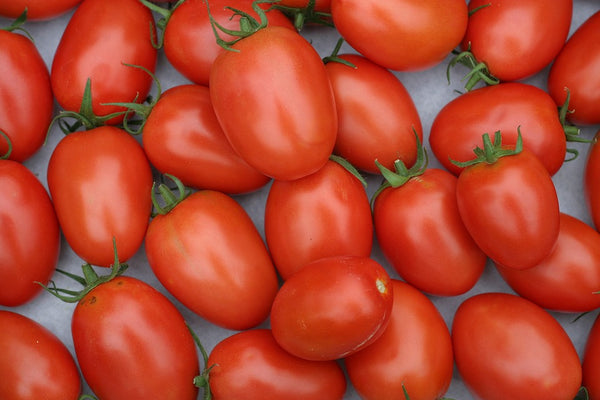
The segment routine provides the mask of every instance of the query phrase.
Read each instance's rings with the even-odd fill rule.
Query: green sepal
[[[488,86],[500,84],[500,80],[491,74],[487,66],[484,62],[478,62],[473,54],[470,50],[470,44],[468,49],[464,51],[453,50],[454,57],[450,60],[446,70],[448,84],[450,84],[450,70],[458,64],[465,66],[470,70],[460,81],[466,81],[464,87],[466,91],[472,90],[478,83],[483,81]]]
[[[184,185],[178,178],[170,174],[165,174],[163,175],[175,183],[178,195],[176,195],[170,187],[163,183],[157,185],[155,181],[152,187],[151,198],[154,210],[152,214],[152,218],[158,215],[166,215],[174,208],[191,194],[191,190]],[[161,205],[157,196],[157,191],[160,195],[163,205]]]
[[[18,31],[22,32],[33,42],[34,40],[31,34],[27,30],[23,28],[23,26],[27,20],[28,9],[26,6],[24,10],[8,27],[0,28],[0,30],[4,30],[9,32],[13,32]]]
[[[357,68],[354,64],[338,56],[339,51],[341,47],[345,40],[343,37],[340,37],[336,43],[336,46],[335,46],[333,51],[332,51],[331,55],[327,56],[322,59],[323,63],[326,64],[330,62],[337,62],[355,69]]]
[[[165,8],[158,5],[147,0],[138,0],[153,12],[159,15],[160,17],[156,22],[157,33],[162,32],[155,40],[154,35],[153,22],[150,23],[150,27],[152,42],[152,46],[157,50],[162,48],[164,44],[164,32],[167,25],[171,17],[174,12],[185,0],[178,0],[175,4],[169,3],[169,8]]]
[[[520,130],[520,125],[517,129],[518,133],[517,140],[514,148],[502,147],[502,139],[500,130],[494,133],[494,140],[493,144],[487,132],[482,135],[483,143],[483,148],[478,146],[473,151],[477,157],[469,161],[461,162],[450,159],[453,164],[460,168],[465,168],[477,164],[485,162],[485,163],[492,164],[496,162],[499,158],[518,154],[522,151],[523,145],[521,131]]]
[[[196,387],[204,390],[203,400],[212,400],[212,393],[210,387],[210,372],[215,365],[208,366],[208,354],[205,349],[196,333],[192,330],[190,326],[186,324],[202,356],[204,368],[201,374],[197,376],[193,379],[193,383]]]
[[[313,24],[322,25],[330,27],[334,27],[331,14],[326,12],[316,11],[315,8],[316,0],[309,0],[306,7],[291,7],[278,4],[274,4],[266,11],[275,10],[279,10],[292,20],[295,28],[299,33],[302,30],[305,24]]]
[[[360,173],[356,167],[346,159],[340,156],[334,154],[330,154],[329,160],[335,162],[344,168],[360,181],[366,188],[368,184],[364,177]]]
[[[582,386],[579,390],[577,394],[574,399],[575,400],[590,400],[589,393],[586,387]]]
[[[2,130],[0,128],[0,136],[1,136],[6,140],[8,148],[7,149],[6,153],[0,156],[0,160],[4,160],[9,159],[10,155],[12,154],[13,148],[12,142],[8,135]]]

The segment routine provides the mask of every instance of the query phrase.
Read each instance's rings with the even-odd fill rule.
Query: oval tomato
[[[600,136],[600,130],[596,134],[588,152],[586,162],[584,168],[584,197],[585,195],[587,209],[591,216],[596,230],[600,230],[600,146],[598,143]]]
[[[78,369],[73,357],[67,348],[54,333],[35,321],[23,315],[5,310],[0,310],[0,347],[1,351],[0,362],[0,397],[4,400],[35,400],[39,399],[56,400],[78,400],[81,389],[81,382]]]
[[[27,18],[30,20],[41,20],[54,18],[76,7],[83,0],[11,0],[11,1],[0,2],[0,15],[9,18],[17,18],[27,7]]]
[[[320,259],[306,265],[284,282],[274,300],[270,319],[273,335],[280,346],[295,356],[310,360],[331,360],[346,357],[364,348],[381,336],[389,320],[393,301],[393,291],[390,277],[382,266],[368,257],[339,256]]]
[[[392,280],[393,294],[393,306],[389,323],[381,337],[368,347],[344,359],[351,383],[364,400],[400,399],[405,388],[411,400],[439,399],[443,397],[451,384],[454,362],[450,332],[442,316],[433,303],[422,293],[410,285],[398,280]]]
[[[412,71],[426,69],[440,63],[460,42],[466,30],[468,18],[467,5],[464,0],[424,0],[417,2],[406,0],[389,0],[385,1],[371,0],[331,0],[331,12],[334,24],[343,38],[356,50],[369,59],[385,68],[400,71]]]
[[[569,337],[559,323],[547,312],[533,303],[521,297],[504,293],[482,293],[469,298],[460,305],[455,314],[452,327],[452,335],[454,354],[457,368],[468,389],[478,398],[487,400],[524,399],[540,398],[551,400],[573,399],[579,390],[582,378],[581,366],[578,354]]]
[[[86,131],[74,132],[61,139],[54,150],[48,163],[47,176],[48,185],[62,231],[67,241],[75,253],[90,264],[107,267],[114,261],[113,237],[116,241],[120,260],[125,261],[135,254],[143,242],[152,209],[151,194],[153,178],[151,168],[140,144],[123,130],[110,126],[105,126]]]
[[[336,361],[310,361],[293,356],[278,345],[269,329],[256,329],[240,332],[228,337],[217,344],[210,354],[206,365],[211,369],[208,377],[213,400],[240,399],[252,400],[275,399],[298,400],[311,399],[334,400],[343,398],[346,388],[346,379],[342,370]]]
[[[26,303],[39,294],[41,287],[34,282],[47,284],[57,265],[60,247],[60,234],[58,222],[50,197],[41,183],[31,171],[16,161],[0,160],[0,185],[2,192],[0,199],[0,246],[0,304],[7,306],[16,306]]]
[[[329,161],[319,171],[297,180],[289,181],[273,181],[266,201],[264,221],[266,242],[276,267],[282,278],[286,279],[308,263],[324,257],[350,255],[367,257],[371,254],[373,238],[373,226],[369,201],[366,191],[360,181],[336,161]]]
[[[600,316],[597,316],[595,321],[588,335],[584,349],[582,366],[583,372],[583,385],[588,390],[589,398],[593,400],[600,398]]]

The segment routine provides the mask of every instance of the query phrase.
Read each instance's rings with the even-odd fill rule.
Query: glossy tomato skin
[[[517,270],[496,265],[501,276],[515,292],[544,308],[557,311],[568,312],[586,312],[594,310],[600,307],[600,297],[596,293],[600,287],[600,234],[581,220],[561,212],[560,223],[560,231],[556,245],[552,252],[536,266],[523,270]]]
[[[174,175],[186,185],[199,189],[210,189],[232,194],[251,192],[267,184],[270,179],[249,165],[233,151],[223,132],[213,110],[208,87],[199,85],[190,84],[172,87],[163,93],[149,115],[143,129],[143,147],[150,161],[160,172]]]
[[[326,163],[334,147],[338,125],[333,92],[322,60],[310,43],[296,32],[282,27],[267,27],[236,43],[233,48],[240,51],[221,52],[214,62],[210,76],[210,92],[215,112],[225,134],[235,151],[251,165],[264,174],[275,179],[286,180],[298,179],[316,171]],[[310,85],[306,85],[306,77],[310,77]]]
[[[269,329],[254,329],[237,333],[224,339],[215,346],[208,359],[207,366],[211,367],[209,380],[213,400],[239,399],[252,400],[301,400],[305,399],[326,400],[342,399],[346,389],[346,379],[342,370],[336,361],[310,361],[293,356],[278,345]]]
[[[395,160],[400,159],[409,167],[415,163],[417,150],[416,132],[421,142],[423,138],[421,122],[417,109],[409,93],[399,79],[388,70],[360,55],[346,54],[338,57],[351,63],[354,68],[336,61],[326,63],[326,68],[333,87],[338,117],[338,132],[334,152],[345,158],[357,168],[372,173],[381,173],[374,162],[376,158],[386,168],[393,170]]]
[[[463,0],[442,1],[438,0],[427,0],[416,3],[409,0],[389,0],[384,2],[375,0],[331,0],[331,11],[333,22],[344,39],[361,54],[383,67],[399,71],[413,71],[426,69],[440,63],[460,42],[466,30],[468,17],[467,6]]]
[[[50,75],[45,63],[33,42],[23,35],[0,29],[0,73],[3,78],[0,81],[0,130],[9,137],[12,145],[12,151],[9,158],[21,162],[31,157],[43,144],[52,118],[54,99],[50,82]],[[9,146],[3,136],[0,140],[0,154],[6,154]]]
[[[343,167],[335,161],[329,161],[319,171],[297,180],[289,181],[273,181],[266,202],[264,223],[266,241],[271,255],[281,277],[286,279],[310,262],[324,257],[350,255],[367,257],[371,254],[373,238],[373,227],[370,204],[365,189],[359,180]]]
[[[588,335],[584,349],[582,366],[583,374],[583,386],[585,386],[588,391],[590,400],[595,400],[600,399],[600,317],[597,316]]]
[[[587,19],[571,36],[555,59],[550,69],[548,77],[548,91],[557,104],[563,104],[566,98],[568,89],[570,94],[569,109],[573,112],[567,113],[567,119],[576,124],[591,125],[600,123],[600,77],[597,72],[600,67],[600,10]]]
[[[157,50],[152,46],[151,34],[154,30],[154,19],[150,10],[137,0],[123,0],[117,5],[108,6],[104,0],[85,0],[79,6],[67,24],[54,55],[50,75],[53,92],[58,103],[64,110],[79,111],[87,80],[91,79],[92,104],[94,113],[101,116],[126,109],[117,106],[101,105],[112,102],[144,102],[152,84],[152,77],[142,69],[124,65],[129,64],[143,67],[154,73],[157,59]],[[120,123],[124,118],[111,118],[108,123]]]
[[[422,175],[414,177],[398,188],[387,188],[376,197],[373,210],[373,215],[377,240],[382,251],[387,260],[403,279],[422,291],[439,296],[452,296],[462,294],[471,289],[479,279],[486,265],[487,257],[473,240],[463,223],[457,206],[456,195],[457,178],[448,172],[441,169],[428,168]]]
[[[540,71],[554,59],[564,45],[568,35],[572,18],[573,0],[558,0],[552,3],[552,7],[548,7],[547,3],[534,0],[523,1],[519,0],[472,0],[468,5],[470,11],[482,7],[470,15],[466,32],[462,44],[463,50],[470,49],[477,61],[485,63],[490,73],[501,81],[514,81],[529,77]]]
[[[376,400],[401,399],[404,387],[412,400],[438,399],[443,397],[449,387],[452,378],[454,362],[450,332],[442,316],[433,303],[422,293],[412,286],[399,280],[392,280],[394,297],[392,312],[389,323],[381,337],[368,347],[344,359],[351,382],[364,400]]]
[[[135,254],[143,242],[152,209],[151,194],[153,180],[150,165],[139,143],[122,129],[110,126],[103,126],[91,130],[74,132],[61,139],[54,150],[48,163],[47,178],[49,189],[63,234],[74,252],[87,262],[93,265],[108,267],[114,262],[113,238],[115,238],[120,261],[125,261]]]
[[[83,0],[12,0],[4,2],[0,5],[0,15],[9,18],[16,18],[20,16],[27,7],[27,20],[43,20],[55,18],[63,14],[77,6]]]
[[[0,242],[0,305],[13,307],[27,303],[40,293],[41,288],[35,281],[47,284],[55,270],[59,255],[60,245],[60,234],[58,222],[51,200],[46,190],[34,174],[19,162],[8,160],[0,160],[0,184],[2,188],[0,199],[0,237],[4,238]]]
[[[592,222],[597,231],[600,229],[600,147],[598,140],[600,136],[600,131],[596,133],[596,134],[588,151],[586,162],[584,168],[584,192],[587,208],[592,218]]]
[[[167,298],[151,286],[135,278],[120,276],[95,287],[78,303],[73,313],[71,329],[76,356],[84,378],[98,398],[120,400],[132,399],[189,400],[196,399],[198,390],[192,382],[199,373],[198,359],[194,341],[181,314]]]
[[[452,327],[453,348],[457,369],[466,385],[473,395],[483,400],[517,399],[573,399],[581,386],[582,374],[579,357],[569,337],[561,326],[548,312],[531,302],[521,297],[505,293],[482,293],[469,298],[460,305],[455,314]]]
[[[491,86],[482,87],[465,93],[452,100],[441,109],[433,120],[429,137],[430,146],[437,160],[449,171],[457,175],[463,169],[450,161],[466,161],[473,158],[473,149],[481,144],[482,133],[492,134],[497,131],[501,132],[504,145],[515,146],[519,130],[522,134],[523,146],[533,152],[544,164],[550,175],[554,175],[563,164],[566,153],[566,142],[564,129],[560,120],[556,105],[547,92],[535,86],[518,82],[507,82]]]
[[[366,347],[380,337],[389,321],[393,300],[393,290],[390,277],[382,266],[372,259],[367,257],[337,256],[322,259],[309,263],[285,281],[276,296],[272,306],[270,323],[273,335],[280,346],[295,356],[309,360],[323,361],[346,357]]]
[[[146,235],[145,246],[148,261],[156,276],[173,295],[194,312],[213,323],[228,329],[239,330],[251,328],[261,323],[268,317],[272,302],[278,289],[277,274],[264,243],[248,214],[234,199],[220,192],[207,190],[193,193],[165,215],[158,215],[151,221]]]
[[[559,234],[560,214],[556,190],[548,172],[536,156],[525,148],[518,154],[499,158],[495,163],[489,164],[484,162],[465,168],[458,177],[456,192],[459,212],[466,228],[480,248],[494,261],[507,267],[521,269],[531,268],[549,255],[556,243]]]

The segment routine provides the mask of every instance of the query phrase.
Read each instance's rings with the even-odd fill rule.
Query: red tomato
[[[367,257],[371,254],[373,238],[373,227],[370,204],[365,189],[359,180],[335,161],[329,161],[323,168],[312,174],[294,181],[274,181],[270,188],[266,203],[264,221],[266,241],[275,264],[282,278],[286,279],[308,263],[324,257],[350,255]]]
[[[376,236],[380,247],[387,260],[404,280],[425,292],[436,295],[447,296],[463,294],[472,288],[479,279],[486,265],[487,258],[470,236],[461,219],[456,200],[456,192],[457,178],[445,170],[429,168],[423,174],[411,178],[404,184],[395,188],[389,187],[378,194],[375,200],[373,214]]]
[[[588,335],[584,350],[582,367],[583,371],[583,386],[585,386],[588,391],[589,397],[590,400],[595,400],[600,399],[600,316],[597,316],[595,321]]]
[[[47,177],[48,185],[63,234],[75,253],[90,264],[107,267],[114,262],[113,238],[115,238],[120,261],[125,261],[135,254],[143,242],[152,209],[151,192],[153,179],[150,166],[142,148],[136,140],[124,131],[116,127],[105,126],[86,131],[74,132],[61,139],[53,152],[48,164]]]
[[[556,56],[563,46],[568,35],[572,18],[573,0],[554,0],[550,8],[546,2],[537,0],[471,0],[468,5],[470,11],[478,9],[470,15],[466,32],[462,42],[462,49],[471,51],[477,61],[485,63],[490,74],[502,81],[515,81],[534,75],[548,65]]]
[[[47,283],[54,272],[59,257],[60,241],[60,232],[56,215],[48,193],[36,176],[24,166],[16,161],[0,160],[0,185],[2,192],[0,199],[0,246],[0,305],[16,306],[26,303],[39,294],[41,287],[34,282]]]
[[[156,69],[157,50],[152,46],[151,37],[154,33],[154,18],[150,10],[136,0],[123,0],[108,7],[105,0],[84,0],[76,10],[65,29],[54,55],[51,71],[51,82],[53,91],[57,101],[64,110],[79,112],[87,80],[91,79],[92,106],[95,114],[102,116],[125,109],[121,107],[105,105],[102,103],[144,101],[152,84],[152,78],[146,71],[123,64],[130,64],[143,67],[152,72]],[[110,119],[108,123],[120,123],[123,117]]]
[[[162,94],[147,119],[143,129],[143,147],[150,161],[160,172],[174,175],[186,185],[201,189],[208,189],[237,194],[255,190],[265,185],[270,179],[250,166],[234,152],[226,138],[214,113],[208,88],[200,85],[181,85],[169,89]]]
[[[210,76],[210,94],[217,117],[232,147],[251,165],[266,175],[281,180],[297,179],[317,171],[326,163],[333,149],[337,131],[337,118],[333,93],[324,65],[319,55],[309,42],[296,32],[282,27],[267,27],[237,42],[233,47],[236,51],[222,51],[214,62]],[[306,84],[306,78],[310,76],[310,84]]]
[[[295,356],[310,360],[331,360],[346,357],[368,346],[380,337],[389,321],[393,300],[393,291],[390,278],[384,268],[375,261],[367,257],[338,256],[317,260],[306,265],[284,282],[274,300],[271,312],[271,326],[273,335],[280,346]]]
[[[473,148],[481,144],[481,135],[485,132],[491,133],[501,131],[504,144],[514,146],[517,140],[518,128],[522,134],[523,145],[535,154],[542,162],[550,174],[554,175],[563,164],[566,153],[566,143],[565,132],[559,117],[556,105],[550,96],[540,88],[524,83],[512,82],[479,88],[459,96],[448,103],[441,109],[433,120],[429,136],[429,142],[436,159],[448,170],[457,176],[462,169],[450,160],[465,161],[473,158]]]
[[[368,347],[346,358],[345,363],[351,381],[363,400],[401,399],[404,387],[412,400],[440,399],[446,392],[452,379],[454,362],[451,338],[448,328],[442,316],[433,303],[422,293],[410,285],[398,280],[393,280],[393,306],[389,324],[380,338]]]
[[[560,231],[556,245],[551,254],[534,267],[522,271],[495,265],[503,278],[515,292],[544,308],[564,312],[585,312],[594,310],[600,307],[600,295],[593,293],[600,290],[600,234],[582,221],[563,213],[560,220]]]
[[[550,94],[558,104],[563,104],[567,95],[567,88],[570,94],[569,109],[573,111],[567,114],[567,119],[574,123],[588,125],[600,123],[600,77],[597,72],[600,68],[600,10],[587,19],[573,34],[556,57],[550,69],[548,77],[548,90]]]
[[[27,7],[27,20],[37,20],[50,19],[58,16],[70,10],[78,5],[83,0],[11,0],[9,1],[4,1],[0,3],[0,15],[9,18],[17,18]]]
[[[278,287],[276,272],[263,240],[245,210],[232,198],[219,192],[206,190],[193,193],[164,215],[158,215],[151,221],[146,235],[145,246],[148,262],[158,279],[176,298],[197,314],[213,323],[228,329],[241,330],[256,326],[267,318]]]
[[[345,54],[338,57],[353,64],[356,68],[334,61],[326,63],[327,71],[333,87],[338,117],[338,132],[334,152],[345,158],[357,168],[372,173],[380,173],[374,162],[375,158],[387,168],[393,168],[395,159],[400,159],[409,167],[415,162],[417,146],[414,131],[423,140],[422,128],[418,112],[410,95],[400,80],[388,70],[359,55]]]
[[[504,293],[482,293],[469,298],[460,305],[455,314],[452,327],[452,336],[455,360],[458,371],[466,385],[473,395],[482,400],[531,399],[561,400],[574,398],[581,386],[582,374],[579,357],[569,337],[559,323],[547,312],[533,303],[521,297]]]
[[[410,71],[426,69],[440,63],[460,42],[466,30],[468,18],[467,6],[464,0],[423,0],[416,2],[409,0],[331,0],[331,11],[334,24],[344,39],[361,54],[385,68],[402,71]]]
[[[294,356],[284,350],[278,345],[269,329],[257,329],[240,332],[228,337],[217,344],[212,351],[208,359],[207,366],[210,367],[209,382],[213,400],[230,399],[261,400],[271,399],[302,400],[306,399],[323,400],[343,399],[346,387],[346,379],[337,361],[309,361]]]
[[[598,143],[600,136],[600,131],[598,131],[589,149],[584,169],[584,193],[586,201],[586,205],[589,213],[591,213],[592,221],[597,231],[600,229],[600,146]]]
[[[182,316],[172,303],[159,292],[147,284],[135,278],[120,276],[97,286],[81,299],[73,312],[71,329],[76,354],[82,374],[92,390],[100,399],[126,400],[137,399],[175,400],[196,399],[198,390],[192,382],[199,373],[198,359],[194,341]]]

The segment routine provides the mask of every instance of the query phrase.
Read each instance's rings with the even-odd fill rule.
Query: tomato
[[[0,16],[11,18],[17,18],[27,7],[27,18],[30,20],[41,20],[54,18],[76,7],[83,0],[13,0],[0,3]]]
[[[270,188],[265,207],[264,225],[266,241],[276,267],[284,280],[308,263],[324,257],[350,255],[367,257],[371,254],[373,238],[373,227],[370,204],[365,190],[360,181],[336,161],[329,161],[319,171],[297,180],[289,181],[274,181]]]
[[[270,179],[250,166],[234,152],[226,138],[215,116],[210,99],[209,89],[204,86],[190,84],[173,87],[164,92],[152,109],[143,128],[143,147],[151,163],[161,172],[176,176],[186,185],[201,189],[210,189],[230,193],[241,193],[253,191],[265,185]]]
[[[463,170],[450,160],[464,161],[471,159],[473,148],[481,143],[481,135],[486,132],[491,133],[501,131],[504,145],[515,145],[519,129],[523,136],[523,145],[538,157],[551,175],[555,174],[563,164],[566,153],[566,143],[565,132],[556,105],[548,93],[535,86],[517,82],[509,82],[480,88],[465,93],[448,102],[436,115],[431,126],[429,141],[432,151],[439,162],[449,171],[457,175]]]
[[[570,96],[569,109],[573,112],[567,113],[567,119],[573,123],[587,125],[600,124],[600,78],[597,73],[600,63],[600,10],[592,15],[574,32],[555,59],[550,69],[548,77],[548,91],[558,105],[566,99],[568,89]]]
[[[317,171],[326,163],[334,147],[338,125],[333,92],[322,60],[310,43],[296,32],[282,27],[266,27],[237,42],[233,47],[236,51],[223,51],[214,61],[210,76],[210,92],[215,112],[225,134],[235,151],[251,165],[264,174],[273,178],[283,180],[297,179]],[[310,77],[310,85],[306,85],[306,77]]]
[[[417,146],[414,131],[422,142],[423,136],[419,114],[410,95],[400,80],[388,70],[359,55],[346,54],[337,56],[352,64],[355,68],[335,61],[327,62],[326,68],[333,87],[338,117],[338,132],[334,152],[345,158],[357,168],[372,173],[380,173],[374,162],[375,159],[388,168],[393,168],[395,159],[401,159],[408,167],[414,163]]]
[[[152,85],[152,78],[147,72],[124,64],[135,65],[154,72],[157,58],[157,50],[152,46],[151,37],[154,33],[154,18],[150,10],[136,0],[124,0],[110,6],[103,0],[84,0],[76,10],[67,25],[54,54],[50,75],[53,92],[59,105],[65,110],[79,112],[87,80],[91,79],[92,107],[95,114],[101,116],[124,110],[122,107],[102,104],[112,102],[121,102],[144,101]],[[122,121],[122,117],[112,118],[107,123],[118,123]]]
[[[454,354],[457,368],[465,384],[472,394],[478,398],[488,400],[503,399],[573,399],[580,388],[582,376],[580,360],[571,340],[562,327],[549,313],[533,303],[521,297],[505,293],[482,293],[469,298],[460,305],[455,314],[452,326],[452,335]]]
[[[584,194],[586,201],[586,207],[592,218],[592,222],[598,231],[600,227],[600,146],[598,143],[600,136],[600,131],[598,131],[595,136],[593,141],[590,146],[584,168]]]
[[[567,38],[572,20],[573,0],[555,0],[549,8],[546,2],[535,0],[471,0],[468,5],[470,11],[474,11],[469,18],[466,32],[462,42],[462,50],[470,50],[476,60],[485,64],[490,74],[502,81],[515,81],[532,76],[551,63],[563,46]]]
[[[180,301],[197,314],[211,322],[228,329],[241,330],[256,326],[268,317],[272,302],[278,289],[278,282],[275,269],[262,238],[245,210],[232,198],[220,192],[205,190],[191,194],[164,215],[160,214],[153,218],[146,233],[145,248],[148,262],[160,282]]]
[[[585,386],[588,391],[589,397],[592,400],[600,399],[600,317],[597,316],[595,321],[588,335],[585,346],[583,356],[582,371],[583,369],[583,386]]]
[[[0,305],[17,306],[28,302],[40,293],[41,287],[34,282],[47,283],[54,272],[58,261],[60,246],[60,233],[57,218],[49,196],[42,184],[31,171],[18,162],[9,160],[0,160],[0,184],[2,188],[2,196],[0,196],[0,237],[4,238],[0,242]]]
[[[600,290],[600,234],[584,222],[569,215],[561,213],[560,224],[560,231],[556,245],[552,252],[536,266],[523,270],[517,270],[496,265],[502,277],[515,292],[544,308],[564,312],[588,312],[600,307],[600,296],[594,293]]]
[[[0,397],[4,400],[35,400],[39,399],[56,400],[77,400],[81,390],[81,382],[78,369],[70,352],[55,334],[37,322],[23,315],[10,311],[0,310],[0,324],[2,328],[0,332],[0,374],[2,378],[0,382]]]
[[[65,238],[75,253],[90,264],[108,267],[114,260],[113,238],[115,238],[121,262],[125,261],[135,254],[143,242],[152,209],[151,192],[153,182],[151,168],[141,146],[134,138],[121,129],[110,126],[103,126],[91,130],[74,132],[61,139],[54,150],[48,163],[47,178],[49,189],[60,225]]]
[[[435,399],[442,398],[450,386],[454,366],[452,345],[450,333],[442,316],[433,303],[423,294],[411,285],[398,280],[392,280],[393,292],[393,306],[389,324],[379,339],[366,348],[344,359],[351,382],[364,400],[402,399],[403,386],[412,400]]]
[[[238,399],[254,400],[275,399],[297,400],[305,399],[326,400],[343,399],[346,387],[346,379],[342,370],[336,361],[309,361],[294,356],[284,350],[278,345],[269,329],[255,329],[237,333],[224,339],[215,346],[208,359],[207,366],[211,367],[209,375],[209,382],[213,400]]]
[[[284,282],[274,300],[271,312],[271,329],[276,340],[285,350],[298,357],[310,360],[330,360],[346,357],[366,347],[380,337],[389,321],[393,300],[393,290],[390,277],[382,266],[369,257],[345,256],[337,256],[317,260],[306,265]]]
[[[468,15],[467,6],[464,0],[424,0],[417,2],[409,0],[389,0],[384,2],[376,0],[331,0],[331,12],[334,24],[343,38],[362,55],[385,68],[400,71],[411,71],[427,69],[442,62],[460,42],[467,27]]]

